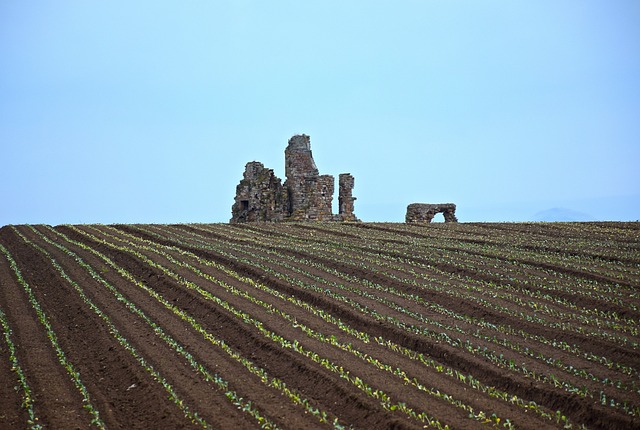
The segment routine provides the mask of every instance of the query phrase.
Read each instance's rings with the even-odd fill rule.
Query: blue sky
[[[455,202],[459,221],[525,221],[550,208],[563,208],[600,220],[640,220],[640,2],[634,0],[524,1],[248,1],[128,2],[44,1],[8,1],[0,3],[0,225],[23,223],[73,223],[226,222],[246,161],[260,160],[284,180],[284,149],[292,134],[310,134],[315,161],[322,174],[352,173],[355,177],[356,214],[365,221],[402,221],[409,202]]]

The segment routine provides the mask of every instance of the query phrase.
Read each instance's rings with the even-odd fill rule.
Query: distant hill
[[[548,222],[567,222],[590,221],[595,221],[596,219],[589,214],[565,208],[552,208],[536,213],[533,217],[533,221]]]

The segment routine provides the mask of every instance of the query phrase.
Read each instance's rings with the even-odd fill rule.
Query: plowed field
[[[640,223],[436,224],[417,226],[399,224],[250,224],[5,226],[0,229],[0,428],[284,428],[360,428],[364,429],[475,428],[640,428]]]

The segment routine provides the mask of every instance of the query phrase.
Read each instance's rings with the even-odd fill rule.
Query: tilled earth
[[[2,320],[0,351],[0,428],[42,427],[47,428],[350,428],[378,429],[459,428],[640,428],[640,223],[433,224],[422,226],[368,223],[249,224],[4,226],[0,230],[0,308]]]

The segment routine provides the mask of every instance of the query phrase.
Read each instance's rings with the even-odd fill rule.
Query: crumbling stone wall
[[[281,221],[288,212],[288,192],[282,185],[280,179],[276,177],[272,169],[266,169],[262,163],[254,161],[246,164],[243,177],[236,189],[235,202],[232,207],[232,215],[231,222]]]
[[[334,177],[330,175],[320,175],[312,155],[309,135],[294,135],[289,141],[285,153],[285,168],[286,180],[283,184],[273,173],[273,169],[266,169],[261,163],[254,161],[246,165],[243,179],[237,187],[235,201],[232,207],[231,223],[263,221],[281,221],[285,220],[300,221],[308,220],[329,221],[335,220],[344,221],[357,221],[354,211],[352,192],[355,180],[351,174],[340,174],[339,197],[340,210],[338,215],[332,214],[332,205],[335,183]]]
[[[339,201],[339,216],[341,221],[356,221],[357,219],[354,213],[354,202],[356,198],[352,196],[352,191],[354,187],[355,181],[354,177],[348,173],[339,174],[339,193],[338,197]]]
[[[455,215],[456,205],[452,203],[438,204],[428,204],[415,203],[408,205],[405,219],[406,223],[430,223],[431,221],[437,213],[443,213],[445,222],[456,222],[458,221]]]

